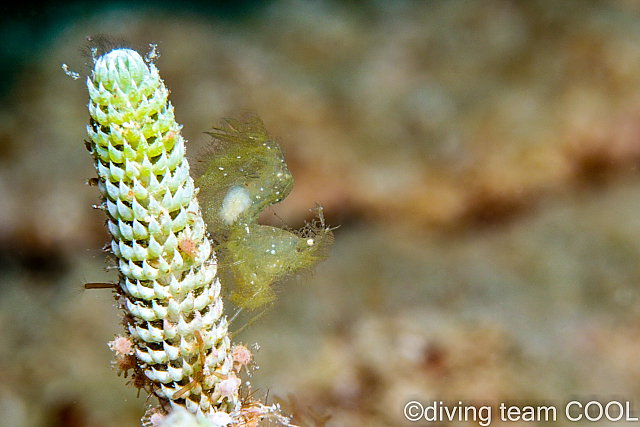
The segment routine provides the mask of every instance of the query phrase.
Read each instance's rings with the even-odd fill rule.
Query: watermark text
[[[613,422],[638,422],[639,418],[634,410],[632,401],[622,400],[608,400],[603,401],[593,400],[584,401],[578,400],[572,400],[560,406],[552,405],[510,405],[503,402],[496,405],[478,405],[465,403],[461,401],[454,403],[447,403],[440,401],[421,402],[413,400],[404,405],[404,415],[407,420],[424,424],[457,421],[474,422],[483,427],[487,427],[491,424],[493,416],[503,422],[556,422],[560,416],[571,422],[585,421],[590,422],[606,421]]]

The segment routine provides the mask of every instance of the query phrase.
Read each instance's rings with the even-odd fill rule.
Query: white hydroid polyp
[[[160,406],[156,411],[167,412],[178,405],[201,417],[220,417],[219,412],[237,414],[240,410],[240,402],[227,329],[216,271],[216,261],[206,233],[185,153],[184,141],[180,133],[181,126],[176,124],[172,104],[167,100],[168,92],[153,63],[147,64],[137,52],[129,49],[115,49],[95,59],[93,72],[87,83],[90,96],[89,108],[91,123],[87,128],[91,142],[89,146],[99,179],[99,188],[104,199],[102,206],[108,217],[108,228],[112,237],[111,250],[117,259],[120,275],[117,292],[119,305],[124,310],[125,336],[117,339],[130,341],[134,354],[116,353],[116,367],[126,373],[132,371],[133,384],[159,397]]]

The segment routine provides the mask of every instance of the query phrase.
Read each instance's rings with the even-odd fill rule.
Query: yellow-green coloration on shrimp
[[[260,212],[268,206],[282,201],[290,192],[293,186],[293,179],[286,165],[281,149],[269,136],[261,120],[256,116],[250,116],[244,120],[226,119],[226,127],[213,129],[209,134],[213,137],[212,146],[213,154],[209,156],[205,164],[198,165],[201,175],[196,178],[196,184],[200,189],[205,219],[214,238],[228,233],[238,224],[255,222]]]
[[[321,207],[317,206],[316,212],[320,219],[307,224],[298,232],[258,224],[258,216],[267,207],[283,200],[292,191],[293,179],[287,167],[280,147],[268,134],[261,120],[256,116],[238,120],[227,119],[226,127],[216,128],[211,131],[213,152],[200,166],[201,175],[194,180],[200,191],[205,220],[213,239],[218,245],[215,250],[219,260],[219,275],[224,286],[231,291],[230,301],[242,308],[257,308],[272,301],[276,297],[271,285],[288,275],[309,269],[319,261],[326,257],[326,249],[333,240],[331,229],[325,226]]]
[[[306,224],[302,230],[295,232],[274,227],[256,224],[245,225],[243,229],[238,228],[222,246],[221,255],[229,265],[220,269],[220,276],[223,283],[228,282],[235,285],[230,301],[241,307],[256,308],[272,301],[276,297],[270,285],[287,275],[309,269],[327,256],[327,247],[334,241],[331,229],[325,226],[321,207],[316,205],[316,211],[320,219]]]

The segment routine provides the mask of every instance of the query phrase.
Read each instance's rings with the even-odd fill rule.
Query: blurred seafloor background
[[[84,282],[114,279],[116,273],[106,273],[102,247],[108,240],[102,212],[91,210],[99,192],[83,183],[95,174],[84,145],[88,95],[83,80],[74,81],[62,72],[62,63],[85,76],[89,68],[78,50],[87,36],[103,33],[124,37],[142,52],[154,41],[162,55],[157,62],[192,155],[208,140],[204,132],[223,118],[248,110],[260,114],[271,133],[279,136],[297,185],[287,200],[266,212],[264,220],[299,227],[316,200],[323,203],[329,224],[340,224],[330,258],[310,277],[284,284],[275,309],[236,339],[247,344],[260,343],[253,386],[283,399],[307,425],[321,425],[322,414],[332,414],[326,426],[404,426],[403,407],[409,400],[521,405],[552,404],[558,408],[558,426],[568,425],[563,405],[572,398],[631,401],[640,409],[640,7],[637,1],[377,1],[345,2],[284,0],[211,4],[77,2],[32,9],[3,5],[0,35],[0,427],[45,426],[138,426],[145,401],[108,367],[111,355],[105,343],[122,330],[109,291],[80,291]],[[494,411],[491,425],[503,425]],[[545,424],[509,422],[509,426]],[[444,425],[478,425],[455,421]]]

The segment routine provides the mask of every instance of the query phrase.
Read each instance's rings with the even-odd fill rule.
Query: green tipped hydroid
[[[159,426],[166,415],[167,426],[180,424],[180,420],[195,416],[199,425],[218,427],[229,425],[255,425],[266,416],[290,427],[276,405],[268,407],[252,399],[247,381],[245,398],[240,397],[240,370],[249,363],[251,355],[244,345],[231,347],[221,294],[221,281],[231,289],[231,301],[242,307],[255,308],[274,300],[272,284],[287,275],[309,268],[326,255],[326,248],[332,241],[332,230],[325,225],[321,207],[315,207],[319,218],[296,232],[258,224],[258,215],[267,207],[284,199],[291,192],[293,181],[279,147],[268,135],[260,119],[252,115],[246,120],[228,120],[227,127],[214,129],[214,154],[201,166],[202,172],[196,182],[190,177],[185,147],[166,88],[155,66],[130,49],[118,48],[94,58],[94,70],[88,80],[90,122],[87,146],[93,156],[108,226],[112,238],[110,249],[116,259],[120,275],[116,286],[116,298],[124,313],[125,334],[114,339],[108,346],[115,352],[114,365],[120,374],[131,375],[131,384],[157,397],[161,405],[148,410],[143,420],[143,426]],[[206,219],[216,251],[222,261],[218,264],[205,228]],[[199,186],[205,219],[196,197],[197,191],[195,183]]]
[[[219,411],[231,413],[240,409],[237,382],[224,382],[235,375],[220,292],[220,283],[216,277],[216,261],[205,233],[205,228],[185,153],[184,141],[174,117],[173,107],[167,99],[168,93],[153,63],[147,64],[136,51],[128,49],[115,49],[95,59],[94,71],[87,81],[90,98],[89,109],[92,121],[87,130],[91,141],[89,147],[94,159],[112,240],[111,250],[117,259],[120,273],[118,302],[125,312],[126,335],[112,342],[111,346],[116,352],[116,367],[127,374],[131,370],[134,384],[159,398],[161,405],[158,411],[166,412],[175,406],[182,406],[201,417],[212,417]]]

